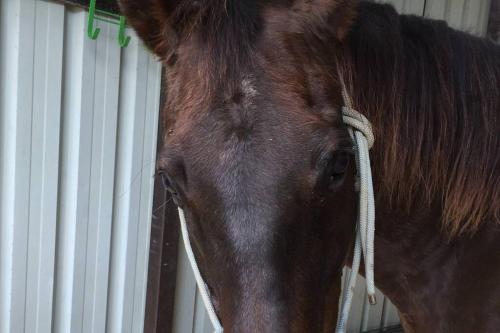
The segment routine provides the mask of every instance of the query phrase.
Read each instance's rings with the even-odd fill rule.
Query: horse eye
[[[170,180],[166,173],[163,171],[159,171],[158,170],[157,175],[161,177],[162,183],[164,187],[164,188],[168,190],[171,186]]]
[[[176,185],[175,185],[167,174],[163,171],[160,171],[157,173],[159,177],[160,176],[164,187],[170,194],[172,197],[172,199],[177,206],[182,207],[182,202],[181,197],[178,190],[176,189]]]
[[[328,188],[331,190],[335,190],[341,186],[345,177],[345,174],[348,167],[349,166],[350,156],[347,152],[343,151],[339,151],[332,154],[331,158],[327,172],[328,182]]]

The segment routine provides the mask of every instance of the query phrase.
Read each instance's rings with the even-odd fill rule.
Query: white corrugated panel
[[[392,4],[400,13],[420,15],[430,18],[437,19],[446,20],[450,26],[467,32],[481,36],[485,36],[487,28],[491,0],[400,0],[375,0],[375,2]]]
[[[390,3],[401,13],[419,15],[431,18],[445,20],[453,27],[482,36],[486,34],[490,5],[490,0],[375,0],[375,2]],[[182,244],[180,244],[174,319],[174,333],[208,333],[212,332],[211,324],[205,310],[199,293],[196,289],[196,284],[191,272]],[[348,325],[348,332],[353,333],[393,326],[399,323],[398,311],[391,302],[378,291],[378,303],[375,307],[369,305],[365,294],[364,279],[360,276],[358,280]]]
[[[127,49],[120,49],[117,41],[118,27],[100,23],[102,30],[97,42],[86,38],[86,12],[54,3],[37,0],[0,0],[0,332],[141,332],[143,327],[155,157],[161,74],[160,64],[145,51],[134,35]]]
[[[426,0],[374,0],[374,2],[383,3],[387,3],[393,5],[398,12],[401,13],[407,14],[422,15]]]
[[[445,20],[453,27],[480,36],[486,36],[491,0],[476,0],[472,1],[468,0],[434,0],[432,1],[427,1],[424,12],[426,17]]]

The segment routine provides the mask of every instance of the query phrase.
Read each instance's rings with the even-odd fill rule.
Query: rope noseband
[[[359,195],[358,219],[351,272],[348,278],[348,285],[343,292],[336,329],[336,333],[346,333],[347,322],[360,265],[362,254],[364,258],[366,281],[366,287],[369,301],[372,305],[376,304],[374,277],[374,243],[375,221],[375,208],[371,169],[369,155],[369,149],[373,146],[374,137],[370,122],[364,116],[354,109],[343,80],[341,77],[343,101],[345,105],[342,110],[343,121],[348,127],[349,134],[353,140],[358,174],[357,188]],[[184,246],[198,286],[201,296],[215,333],[223,333],[223,328],[216,313],[210,298],[210,292],[200,272],[190,243],[188,231],[183,210],[178,208],[181,230]]]
[[[223,328],[216,313],[210,298],[210,293],[207,286],[202,277],[198,266],[190,243],[188,231],[184,213],[180,206],[178,209],[181,228],[181,232],[186,253],[194,274],[197,285],[210,320],[214,329],[214,333],[223,333]]]

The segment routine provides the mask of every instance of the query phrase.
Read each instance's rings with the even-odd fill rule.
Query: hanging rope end
[[[370,304],[371,306],[372,304],[372,306],[377,304],[376,295],[374,294],[370,294],[372,295],[368,295],[368,300]]]

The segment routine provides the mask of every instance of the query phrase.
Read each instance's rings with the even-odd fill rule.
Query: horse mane
[[[343,67],[358,110],[366,114],[375,126],[376,148],[381,154],[379,159],[374,162],[375,172],[380,172],[381,195],[387,194],[391,201],[409,208],[414,204],[441,205],[443,226],[450,237],[466,233],[473,233],[486,221],[500,222],[500,47],[489,41],[449,28],[444,22],[397,14],[391,6],[366,3],[360,3],[358,17],[346,41],[349,63]]]

